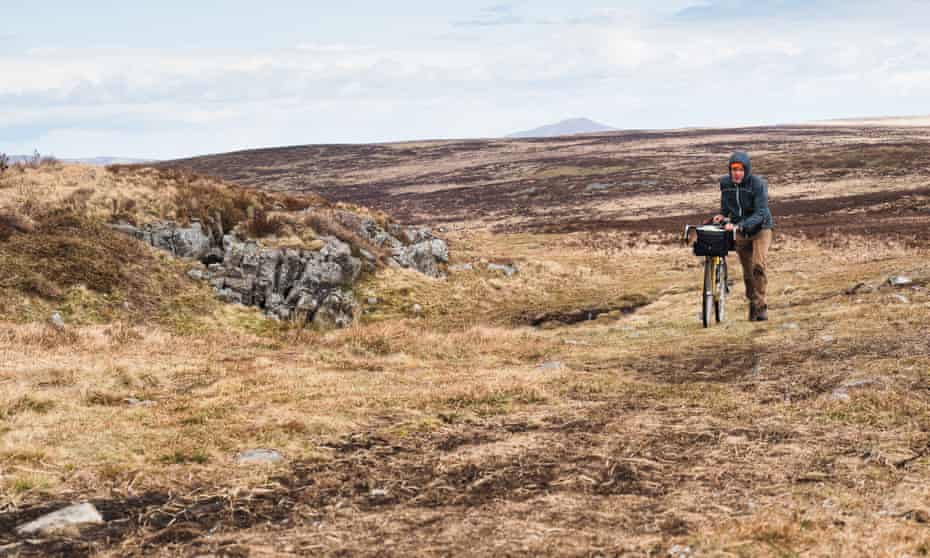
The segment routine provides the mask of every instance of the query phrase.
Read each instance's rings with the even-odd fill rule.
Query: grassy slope
[[[262,328],[254,311],[210,305],[195,331],[163,320],[132,320],[128,313],[81,320],[59,334],[38,319],[80,293],[99,298],[95,291],[72,286],[60,300],[29,299],[41,312],[8,311],[0,339],[0,496],[13,510],[51,499],[83,497],[117,498],[170,491],[186,506],[216,495],[262,519],[261,494],[278,494],[289,503],[289,523],[273,527],[264,520],[239,525],[225,515],[210,516],[222,526],[212,539],[202,539],[193,525],[194,540],[211,549],[235,543],[256,554],[372,552],[387,548],[400,554],[477,553],[586,554],[595,551],[663,554],[675,542],[726,556],[854,555],[895,556],[926,553],[927,483],[930,473],[927,375],[930,363],[923,326],[930,317],[930,299],[924,289],[844,294],[859,281],[879,286],[893,272],[930,282],[925,251],[853,240],[838,247],[782,236],[772,257],[772,322],[757,326],[744,321],[745,304],[735,296],[729,324],[703,331],[697,322],[699,262],[680,247],[623,234],[499,235],[470,231],[451,235],[455,261],[517,261],[522,272],[511,278],[483,270],[456,272],[443,282],[393,268],[380,272],[361,287],[363,295],[380,298],[359,326],[327,333]],[[529,315],[614,303],[622,307],[632,296],[651,302],[632,315],[546,330],[518,325]],[[233,467],[236,451],[271,446],[284,452],[289,462],[269,471]],[[157,522],[121,533],[124,545],[108,552],[125,555],[159,530]],[[833,398],[835,388],[855,379],[872,382],[849,390],[849,401]],[[176,553],[187,538],[170,539],[144,552]],[[190,285],[179,290],[207,305],[210,293]],[[369,495],[371,488],[388,488],[391,499],[375,506]],[[129,406],[126,397],[153,400],[152,406]],[[909,305],[895,302],[894,293],[907,294]],[[540,368],[548,361],[561,361],[562,368]],[[153,260],[170,275],[171,263]]]

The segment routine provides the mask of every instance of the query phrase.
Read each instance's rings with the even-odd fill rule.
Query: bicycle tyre
[[[706,328],[711,325],[714,300],[714,288],[713,284],[714,278],[714,266],[712,257],[705,257],[704,278],[702,293],[702,311],[701,315],[703,327]]]
[[[721,323],[725,321],[726,317],[726,305],[728,278],[728,273],[726,260],[722,258],[716,267],[717,278],[716,285],[716,294],[714,302],[715,318],[717,323]]]

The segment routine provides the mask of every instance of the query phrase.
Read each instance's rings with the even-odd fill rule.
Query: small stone
[[[692,550],[690,546],[678,545],[676,544],[669,549],[668,554],[669,558],[689,558],[693,555]]]
[[[150,400],[142,400],[132,397],[124,398],[124,402],[131,406],[150,406],[155,405],[155,402]]]
[[[561,370],[564,366],[561,361],[546,361],[548,362],[541,363],[538,368],[545,371],[554,370]]]
[[[834,337],[830,335],[823,335],[822,337],[821,335],[821,340],[826,343],[831,343],[835,341]]]
[[[878,379],[870,378],[864,378],[866,379],[852,380],[844,383],[840,387],[844,389],[854,389],[868,386],[872,385],[876,385],[881,383]]]
[[[609,184],[601,183],[592,183],[587,185],[585,189],[587,191],[602,191],[607,190],[610,186]]]
[[[799,325],[797,323],[791,322],[789,323],[784,323],[782,327],[787,330],[797,330],[799,329]]]
[[[59,330],[63,330],[65,327],[65,322],[63,318],[59,312],[54,312],[50,317],[49,322],[53,327]]]
[[[448,267],[449,271],[454,272],[458,272],[469,271],[473,270],[473,263],[465,263],[463,264],[455,264]]]
[[[282,461],[283,457],[278,451],[270,449],[253,449],[242,452],[236,456],[236,461],[238,465],[260,465],[273,464]]]
[[[204,280],[205,276],[203,271],[199,269],[190,269],[187,273],[188,277],[196,281],[200,281]]]
[[[891,296],[893,297],[892,298],[899,303],[904,304],[909,304],[910,302],[908,298],[903,295],[899,294],[895,294]]]
[[[370,305],[374,305],[378,303],[380,300],[376,297],[371,296],[373,297],[367,297],[366,302]]]
[[[845,388],[836,388],[831,394],[831,399],[839,401],[849,401],[851,398],[848,392]]]
[[[423,307],[418,303],[412,305],[412,312],[416,315],[421,315],[423,311]]]
[[[490,271],[495,271],[500,272],[504,274],[508,277],[515,275],[519,271],[515,264],[503,264],[489,263],[486,268]]]
[[[42,516],[32,521],[17,527],[16,531],[21,535],[53,531],[72,526],[88,524],[100,524],[104,522],[103,518],[93,504],[86,503],[72,505]]]
[[[591,346],[591,343],[583,341],[576,340],[570,339],[566,339],[562,342],[567,345],[584,346]]]
[[[373,499],[384,499],[388,498],[390,494],[388,490],[384,489],[371,489],[369,492],[369,496]]]
[[[910,285],[914,282],[912,279],[906,276],[900,275],[896,275],[898,276],[893,276],[888,279],[888,283],[893,286],[905,286]]]

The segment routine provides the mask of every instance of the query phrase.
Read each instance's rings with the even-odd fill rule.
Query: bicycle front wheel
[[[724,322],[726,318],[726,310],[725,306],[726,302],[728,288],[727,265],[725,259],[721,258],[716,266],[716,279],[714,303],[715,317],[718,323]]]
[[[703,327],[707,328],[711,325],[714,302],[714,275],[715,271],[714,258],[706,256],[704,270],[704,280],[702,292],[702,315],[701,313]]]

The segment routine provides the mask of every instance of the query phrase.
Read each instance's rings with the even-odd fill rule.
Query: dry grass
[[[458,475],[473,475],[453,493],[462,504],[446,504],[441,492],[418,489],[451,522],[470,508],[476,522],[460,536],[488,527],[478,510],[493,509],[508,530],[493,530],[497,543],[545,554],[570,553],[592,545],[643,553],[675,543],[732,555],[830,554],[835,548],[917,551],[921,526],[905,514],[925,508],[922,492],[904,490],[926,480],[927,398],[921,390],[930,361],[920,326],[930,315],[926,291],[911,291],[908,307],[889,305],[889,288],[852,297],[843,291],[860,280],[877,286],[894,271],[930,280],[930,268],[915,262],[915,252],[903,250],[869,258],[854,246],[840,251],[786,238],[773,256],[773,322],[759,327],[738,319],[708,331],[697,327],[697,262],[682,249],[583,237],[466,235],[453,240],[459,258],[484,255],[524,262],[522,272],[510,279],[481,270],[457,272],[443,282],[385,269],[365,285],[395,319],[374,319],[346,330],[326,333],[285,331],[256,335],[236,325],[248,313],[231,308],[216,316],[225,326],[190,337],[145,324],[77,327],[71,340],[49,341],[49,327],[9,323],[1,346],[3,497],[19,506],[68,489],[99,496],[199,489],[224,496],[262,484],[263,473],[231,465],[236,452],[252,447],[275,447],[289,459],[276,473],[288,475],[292,463],[323,463],[319,478],[340,472],[339,444],[404,446],[405,452],[376,460],[354,473],[394,492],[438,477],[458,487]],[[402,498],[388,505],[344,517],[327,503],[315,513],[333,514],[326,528],[314,535],[287,531],[283,539],[295,545],[329,544],[363,554],[367,539],[342,539],[343,530],[366,524],[380,537],[396,535],[397,518],[429,517],[428,509]],[[515,327],[510,319],[527,308],[572,307],[598,300],[639,293],[652,303],[629,316],[552,329]],[[269,541],[263,527],[253,526],[234,535],[254,550]],[[844,383],[866,379],[877,383],[849,389],[850,400],[833,399],[832,392]],[[535,543],[516,534],[562,528],[557,541],[543,534]],[[563,514],[587,510],[584,524],[565,524]],[[618,525],[613,509],[622,502],[632,510]],[[412,300],[424,305],[424,313],[400,315]],[[856,543],[838,541],[839,520]],[[422,553],[412,538],[398,552]],[[561,361],[562,368],[540,368],[549,361]],[[155,402],[130,406],[129,398]],[[528,505],[538,512],[520,519]],[[492,551],[480,543],[471,552]],[[736,298],[732,314],[743,313]]]
[[[475,264],[440,281],[399,269],[380,269],[356,289],[365,310],[361,322],[343,331],[299,331],[262,319],[256,311],[213,303],[208,291],[182,281],[184,271],[152,253],[120,245],[64,241],[104,235],[91,218],[113,216],[111,199],[131,193],[133,216],[176,212],[177,190],[141,186],[149,170],[99,171],[66,167],[57,173],[14,175],[0,197],[31,223],[29,231],[14,227],[0,246],[6,289],[0,307],[0,525],[0,546],[14,541],[10,528],[52,501],[94,497],[112,520],[106,529],[43,539],[35,550],[110,555],[175,555],[188,552],[264,555],[666,555],[675,544],[712,556],[918,556],[927,553],[927,486],[930,479],[930,352],[924,326],[930,318],[930,270],[925,249],[883,238],[779,236],[771,257],[771,322],[747,323],[738,268],[728,323],[704,331],[698,320],[700,262],[666,235],[614,232],[538,235],[460,231],[450,235],[454,263]],[[527,316],[633,306],[635,313],[610,312],[577,325],[526,326]],[[276,448],[286,461],[268,469],[236,466],[237,452],[256,447]],[[184,211],[249,211],[247,205],[214,201],[219,193],[205,186]],[[113,246],[145,264],[145,285],[114,259]],[[57,259],[64,249],[82,265],[38,266],[35,255]],[[487,263],[515,263],[521,270],[511,278],[485,268]],[[917,288],[892,288],[885,281],[893,273],[911,276]],[[69,322],[63,330],[44,323],[54,308]],[[21,189],[20,179],[55,186]],[[69,209],[65,213],[42,212],[51,202]],[[123,299],[146,312],[121,311]],[[336,225],[316,223],[314,233]]]

